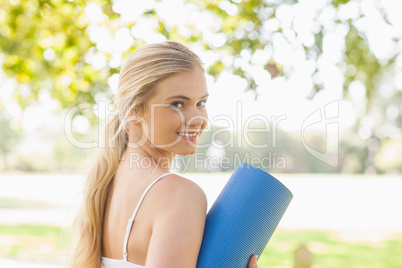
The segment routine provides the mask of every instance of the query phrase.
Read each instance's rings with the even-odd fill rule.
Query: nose
[[[188,110],[185,117],[186,123],[185,121],[186,129],[203,129],[206,127],[208,120],[208,116],[207,112],[205,108],[195,107],[188,109]]]

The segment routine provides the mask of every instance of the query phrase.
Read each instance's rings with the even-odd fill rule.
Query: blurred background
[[[167,1],[101,0],[94,1],[72,0],[0,0],[0,267],[65,267],[69,237],[68,230],[79,202],[82,183],[100,131],[98,124],[107,118],[113,97],[117,90],[118,74],[125,57],[144,44],[169,40],[181,41],[200,56],[205,66],[210,96],[206,105],[210,121],[201,138],[196,155],[175,158],[172,170],[198,183],[207,193],[209,209],[239,162],[247,162],[261,168],[275,176],[293,192],[294,199],[259,260],[259,267],[338,267],[391,268],[402,267],[402,38],[402,2],[389,0],[318,0],[314,1],[238,0],[171,0]]]

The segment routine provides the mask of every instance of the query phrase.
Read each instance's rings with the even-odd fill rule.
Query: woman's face
[[[205,76],[203,70],[197,68],[188,72],[176,74],[161,81],[156,87],[156,94],[147,102],[147,109],[143,117],[148,128],[142,124],[142,134],[147,136],[146,142],[159,149],[175,153],[181,155],[187,155],[195,153],[198,139],[201,134],[207,125],[207,113],[205,105],[208,95]]]

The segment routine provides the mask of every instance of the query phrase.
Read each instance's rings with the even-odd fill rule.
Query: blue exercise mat
[[[263,170],[245,162],[241,162],[228,181],[207,214],[204,235],[197,263],[197,268],[247,268],[250,257],[254,254],[261,255],[269,240],[275,230],[293,197],[292,193],[280,182],[272,176]]]

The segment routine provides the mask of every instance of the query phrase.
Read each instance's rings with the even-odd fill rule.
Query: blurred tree
[[[107,80],[114,74],[119,72],[120,64],[109,64],[112,58],[123,57],[145,42],[137,38],[132,40],[131,45],[121,53],[106,51],[91,35],[102,27],[107,28],[112,34],[101,38],[110,40],[121,27],[133,30],[138,26],[136,22],[120,20],[121,14],[117,12],[114,4],[119,1],[101,0],[90,2],[79,0],[73,1],[15,0],[0,0],[0,50],[3,70],[11,77],[15,77],[20,85],[28,85],[29,90],[25,87],[17,87],[15,97],[23,109],[36,100],[40,89],[50,90],[52,97],[58,100],[61,108],[70,107],[78,103],[95,103],[97,96],[111,97]],[[296,23],[291,8],[299,4],[296,0],[275,1],[249,0],[245,1],[233,0],[187,0],[186,4],[196,5],[200,12],[208,13],[219,21],[213,34],[223,36],[225,41],[220,45],[212,44],[196,26],[192,24],[191,33],[183,35],[176,27],[171,27],[152,9],[146,9],[139,18],[152,18],[158,22],[155,31],[168,38],[188,42],[202,42],[205,49],[224,52],[208,69],[209,74],[217,77],[222,70],[226,69],[248,80],[248,90],[252,90],[258,96],[256,83],[251,70],[235,61],[242,57],[250,64],[251,56],[260,51],[275,51],[274,40],[276,36],[295,49],[304,50],[305,58],[315,62],[315,69],[312,75],[314,86],[311,97],[323,87],[317,63],[323,52],[323,38],[328,31],[321,22],[320,17],[325,16],[324,12],[339,8],[350,3],[360,1],[335,0],[324,5],[314,13],[314,24],[306,28],[307,32],[295,27]],[[386,59],[379,60],[371,51],[365,33],[355,26],[356,21],[365,16],[360,9],[358,16],[354,19],[336,18],[335,24],[343,25],[348,28],[345,38],[345,54],[344,58],[345,92],[351,82],[357,79],[362,80],[366,87],[367,106],[386,66],[393,63],[398,51]],[[267,72],[273,78],[282,74],[288,76],[293,73],[292,66],[285,66],[272,56],[264,65]],[[390,24],[384,9],[377,4],[378,10],[386,23]],[[225,61],[223,55],[232,56],[232,61]],[[87,12],[88,5],[92,5],[92,12]],[[313,37],[313,42],[306,41],[308,36]],[[95,14],[95,18],[91,18],[87,13]]]
[[[206,31],[199,22],[182,26],[184,30],[162,17],[152,5],[142,5],[138,15],[130,14],[128,19],[124,17],[124,9],[118,0],[68,0],[0,0],[0,63],[4,72],[19,82],[13,96],[23,110],[37,101],[42,90],[47,91],[59,104],[60,110],[82,103],[94,104],[100,99],[111,99],[113,95],[112,86],[120,69],[122,59],[147,41],[138,35],[142,24],[154,25],[151,33],[161,38],[201,44],[204,49],[214,51],[214,60],[208,63],[208,73],[217,78],[224,69],[248,80],[246,90],[252,90],[257,98],[260,89],[252,67],[259,64],[270,80],[281,76],[288,78],[297,72],[294,66],[275,53],[284,47],[289,47],[289,51],[297,51],[297,55],[313,64],[311,96],[325,87],[320,68],[320,63],[324,57],[326,38],[338,30],[343,34],[340,56],[336,61],[343,76],[344,97],[352,99],[356,89],[352,84],[358,81],[363,85],[365,112],[358,116],[378,113],[377,101],[380,85],[384,80],[384,74],[395,69],[395,63],[400,51],[401,35],[395,35],[389,40],[390,46],[385,54],[377,53],[370,44],[366,28],[360,26],[368,16],[361,5],[370,1],[348,0],[333,0],[316,6],[314,11],[307,14],[310,22],[303,24],[303,20],[295,14],[304,3],[294,0],[277,1],[273,0],[186,0],[184,5],[192,5],[198,14],[214,21],[214,27]],[[376,121],[367,140],[371,142],[371,146],[355,151],[349,149],[356,144],[343,142],[344,161],[352,163],[348,169],[352,172],[365,170],[365,166],[374,166],[381,171],[390,166],[374,157],[378,149],[382,155],[390,155],[391,142],[380,142],[380,146],[374,145],[383,139],[393,139],[382,133],[377,135],[374,130],[386,123],[400,129],[401,125],[400,93],[385,98],[380,105],[380,112],[391,114],[392,122],[374,116]],[[381,1],[372,1],[377,15],[377,21],[392,28],[393,26]],[[13,131],[6,119],[2,121],[2,137],[0,143],[4,141],[4,146],[0,149],[5,155],[9,145],[6,136]],[[95,125],[99,121],[93,110],[87,109],[81,112]],[[355,133],[366,127],[367,120],[359,121],[355,127]],[[342,16],[340,10],[356,10],[353,15]],[[310,170],[307,164],[299,165],[304,171]],[[266,155],[269,151],[260,150],[257,156]],[[390,102],[394,102],[392,107],[388,110]],[[226,154],[231,155],[231,147]],[[396,161],[392,167],[399,165]]]
[[[16,145],[21,141],[22,137],[22,133],[21,129],[14,129],[11,125],[11,119],[4,111],[4,107],[0,100],[0,131],[1,135],[0,142],[0,154],[2,155],[3,161],[3,170],[8,170],[9,166],[8,161],[8,156],[9,154]]]
[[[390,173],[402,173],[402,137],[400,136],[395,139],[385,139],[381,142],[381,146],[379,152],[375,157],[375,162],[376,166],[381,172]]]
[[[83,101],[93,101],[93,98],[89,92],[90,88],[102,82],[102,75],[85,62],[84,56],[93,45],[85,32],[88,22],[81,16],[85,7],[85,1],[75,1],[74,3],[63,1],[2,1],[0,7],[0,48],[3,55],[3,70],[10,76],[15,78],[20,85],[26,84],[30,87],[18,87],[15,96],[23,109],[38,99],[38,90],[45,88],[51,92],[51,96],[59,101],[62,107],[67,107]],[[25,92],[19,92],[25,88]]]

